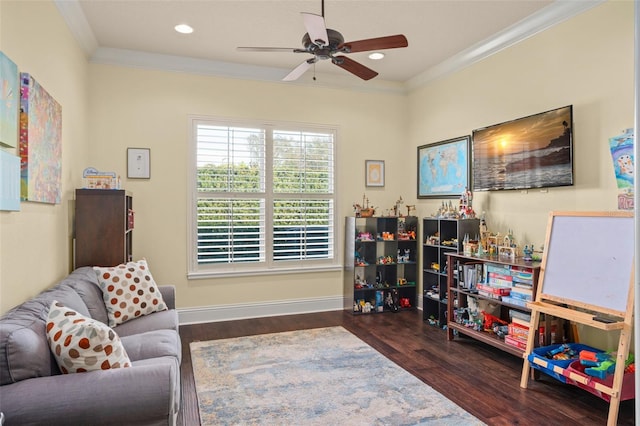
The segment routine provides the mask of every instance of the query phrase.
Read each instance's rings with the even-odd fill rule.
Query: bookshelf
[[[399,217],[346,217],[345,222],[344,301],[344,309],[357,314],[365,314],[381,312],[394,312],[415,309],[417,301],[416,293],[417,271],[417,238],[418,218],[413,216]],[[397,304],[390,305],[387,301],[395,295]]]
[[[442,326],[447,323],[447,253],[456,253],[462,250],[462,245],[465,234],[474,237],[479,233],[479,219],[455,219],[433,218],[423,218],[422,237],[422,277],[423,299],[423,320],[428,321],[433,325]]]
[[[519,357],[523,357],[530,331],[529,326],[531,310],[527,305],[536,293],[540,269],[540,263],[517,258],[513,261],[495,256],[471,256],[460,253],[447,253],[448,264],[453,266],[447,272],[448,300],[448,310],[447,335],[449,340],[454,340],[455,336],[463,335],[483,342]],[[553,342],[561,340],[564,334],[563,325],[552,317],[547,315],[541,325],[533,331],[537,341]],[[478,324],[484,317],[482,310],[497,318],[496,322],[502,326],[505,333],[489,331],[484,323]]]

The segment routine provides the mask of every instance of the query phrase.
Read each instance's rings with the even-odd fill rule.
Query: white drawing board
[[[634,258],[634,222],[631,214],[621,213],[586,213],[582,216],[578,213],[563,213],[551,212],[550,217],[550,227],[547,231],[547,238],[542,268],[540,297],[566,302],[577,302],[573,305],[598,310],[599,307],[620,312],[623,316],[627,308]]]

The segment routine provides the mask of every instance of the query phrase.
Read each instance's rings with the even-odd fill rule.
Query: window
[[[191,122],[191,210],[189,251],[190,255],[190,277],[224,274],[279,272],[323,269],[338,266],[335,245],[335,161],[334,150],[336,134],[335,129],[282,124],[259,125],[192,117]]]

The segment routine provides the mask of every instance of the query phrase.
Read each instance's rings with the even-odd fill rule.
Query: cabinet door
[[[127,261],[131,259],[131,230],[128,225],[128,213],[132,206],[130,197],[120,190],[76,190],[75,219],[75,242],[74,253],[75,267],[88,266],[114,266]]]

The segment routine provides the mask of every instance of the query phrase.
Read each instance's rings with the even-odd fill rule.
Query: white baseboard
[[[341,310],[343,309],[343,296],[328,297],[277,301],[229,305],[209,306],[193,308],[186,308],[178,309],[179,321],[179,325],[236,320],[254,318],[308,313]]]

